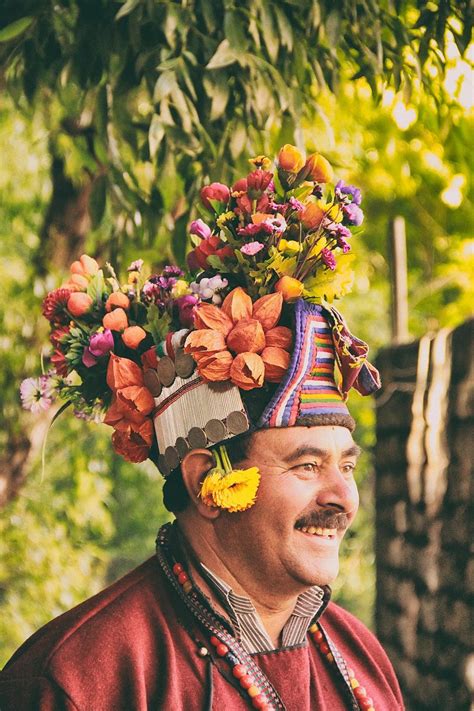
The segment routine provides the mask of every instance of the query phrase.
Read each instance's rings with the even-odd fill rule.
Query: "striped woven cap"
[[[295,304],[294,327],[295,344],[288,372],[258,421],[258,427],[289,427],[297,425],[341,425],[353,430],[355,425],[335,380],[335,352],[331,325],[322,306],[301,300]]]

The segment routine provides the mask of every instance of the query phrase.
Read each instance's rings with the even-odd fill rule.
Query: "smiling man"
[[[42,311],[50,321],[55,362],[63,374],[75,369],[82,385],[64,388],[77,396],[74,403],[86,416],[97,417],[97,406],[106,411],[105,422],[116,429],[111,439],[117,452],[132,462],[152,458],[165,478],[164,503],[177,519],[159,529],[155,556],[104,591],[42,628],[17,651],[0,676],[0,711],[184,711],[265,709],[295,711],[400,711],[404,706],[391,664],[374,636],[354,617],[330,601],[330,586],[338,574],[340,545],[358,510],[358,494],[354,476],[359,450],[352,437],[355,424],[345,403],[352,386],[365,396],[380,388],[379,375],[367,360],[368,346],[351,334],[338,311],[323,299],[344,294],[350,282],[347,255],[351,226],[362,222],[360,189],[338,182],[320,199],[333,171],[324,157],[314,154],[306,160],[294,145],[280,149],[274,174],[267,156],[252,158],[253,171],[230,188],[217,182],[203,188],[201,197],[211,225],[197,219],[189,228],[196,245],[187,261],[196,281],[186,281],[184,272],[172,265],[143,281],[141,259],[130,264],[127,284],[120,286],[114,269],[107,280],[96,262],[85,254],[71,266],[70,281],[46,297]],[[46,386],[42,378],[37,398],[49,397]],[[103,400],[93,399],[99,388]]]

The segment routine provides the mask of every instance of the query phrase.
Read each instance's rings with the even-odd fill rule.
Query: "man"
[[[145,351],[148,335],[133,319],[148,303],[165,310],[171,269],[131,293],[129,288],[91,300],[88,278],[94,278],[93,294],[105,283],[90,257],[74,264],[73,276],[85,267],[75,285],[86,285],[82,294],[51,294],[44,310],[71,363],[79,351],[73,334],[93,329],[79,369],[84,382],[95,367],[95,388],[106,364],[107,386],[114,395],[105,420],[115,428],[114,448],[132,460],[152,456],[165,476],[164,501],[177,520],[158,532],[156,556],[98,595],[43,627],[17,651],[0,676],[1,711],[118,711],[232,709],[343,710],[396,711],[404,707],[391,664],[374,636],[355,618],[330,601],[330,585],[337,575],[339,546],[358,509],[358,495],[353,473],[360,452],[351,435],[355,425],[345,405],[345,394],[352,385],[365,395],[379,387],[378,375],[366,359],[367,347],[349,333],[338,312],[298,296],[313,294],[315,268],[333,269],[329,253],[317,268],[313,257],[316,240],[323,238],[338,250],[336,214],[329,205],[325,213],[312,198],[321,191],[306,179],[304,190],[310,200],[305,208],[289,193],[315,170],[321,183],[328,168],[314,157],[305,164],[293,146],[280,150],[278,179],[288,189],[279,196],[261,157],[255,160],[256,170],[231,189],[215,183],[202,195],[205,206],[217,212],[212,230],[202,223],[198,258],[206,260],[213,249],[228,264],[217,300],[206,275],[196,284],[192,328],[183,332],[179,321],[162,342]],[[361,200],[357,190],[337,184],[334,196],[338,209]],[[63,312],[85,320],[61,341],[56,332]],[[249,290],[229,284],[241,268]],[[231,231],[232,248],[219,243],[222,226]],[[238,258],[232,263],[238,236],[245,240]],[[260,268],[253,257],[264,249],[267,259]],[[284,267],[284,276],[278,281],[267,276]],[[296,247],[281,237],[300,234]],[[247,255],[256,284],[248,283]],[[157,437],[150,448],[150,417]],[[334,370],[336,359],[342,379],[336,384]],[[105,319],[98,329],[90,325],[96,317]]]

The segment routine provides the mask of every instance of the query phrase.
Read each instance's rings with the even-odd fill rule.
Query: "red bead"
[[[358,700],[366,697],[367,695],[366,689],[362,686],[359,686],[354,689],[354,694]]]
[[[227,654],[229,650],[227,646],[224,644],[219,643],[216,647],[216,651],[217,655],[222,657],[226,655]]]
[[[176,575],[180,575],[178,574],[184,571],[183,566],[179,563],[175,563],[177,564],[174,564],[172,569],[175,574]]]
[[[217,637],[213,636],[210,639],[211,644],[214,646],[216,646],[220,644],[220,640]]]
[[[263,694],[259,694],[259,695],[253,698],[252,700],[252,704],[254,708],[262,710],[263,709],[268,708],[267,700]]]
[[[245,689],[247,689],[251,687],[254,683],[254,679],[249,675],[244,675],[244,676],[240,678],[240,685]]]
[[[233,667],[232,672],[234,676],[238,679],[239,679],[246,675],[247,673],[247,669],[244,665],[238,664]]]
[[[182,585],[187,581],[188,581],[189,578],[186,572],[183,571],[178,574],[178,582]]]
[[[369,697],[364,697],[366,698],[358,699],[358,700],[360,708],[364,710],[365,711],[373,706],[373,700]]]
[[[313,633],[313,637],[316,642],[319,643],[323,642],[324,640],[323,634],[322,634],[320,630],[317,630],[317,631]]]
[[[319,647],[320,651],[324,654],[328,654],[330,651],[330,649],[328,645],[324,642],[319,645]]]

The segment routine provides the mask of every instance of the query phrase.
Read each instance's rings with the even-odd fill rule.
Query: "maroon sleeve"
[[[43,676],[35,677],[0,680],[0,711],[46,711],[77,711],[77,707],[65,691],[50,678]]]

